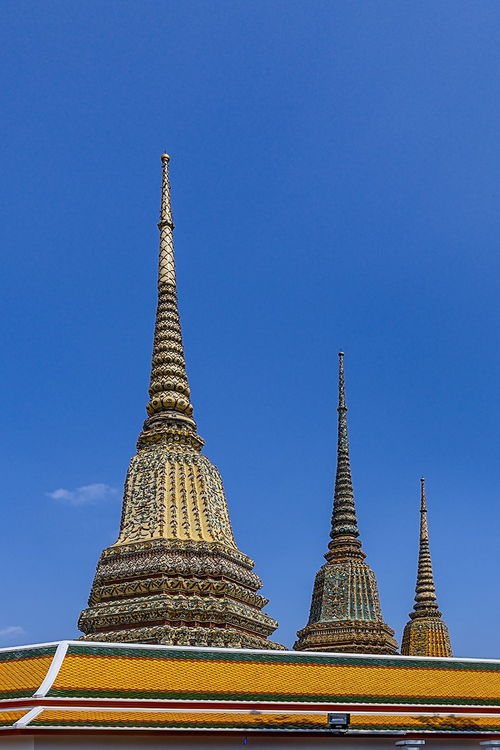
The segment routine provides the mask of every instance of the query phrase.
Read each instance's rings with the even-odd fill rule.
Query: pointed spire
[[[158,282],[158,303],[155,328],[148,414],[138,441],[136,454],[131,459],[125,484],[119,536],[116,542],[104,550],[99,561],[87,608],[80,614],[79,625],[87,640],[239,648],[284,649],[281,645],[269,640],[278,623],[262,610],[268,602],[259,592],[263,584],[253,570],[254,562],[238,548],[234,539],[222,479],[217,469],[200,450],[204,442],[196,433],[185,365],[177,300],[172,217],[167,154],[162,154],[163,165]]]
[[[440,656],[451,656],[451,646],[448,631],[438,607],[430,550],[427,513],[427,505],[425,485],[425,478],[420,478],[420,526],[418,563],[415,593],[415,602],[413,610],[410,614],[410,622],[405,626],[401,653],[415,655]]]
[[[140,439],[148,439],[152,430],[154,434],[175,432],[177,440],[186,441],[199,450],[203,444],[202,439],[196,435],[196,425],[192,417],[193,409],[190,398],[190,391],[186,369],[177,299],[175,263],[173,237],[174,225],[172,215],[169,174],[169,154],[162,154],[161,159],[163,164],[160,219],[158,226],[160,231],[158,277],[158,299],[154,337],[152,364],[149,392],[150,398],[147,408],[149,417],[146,421]]]
[[[425,616],[432,615],[440,616],[441,614],[438,609],[429,543],[426,496],[425,487],[425,479],[421,477],[420,482],[421,486],[420,495],[420,529],[418,565],[415,600],[414,610],[416,614],[425,612]]]
[[[344,353],[339,351],[339,380],[338,387],[339,391],[338,406],[338,427],[337,464],[334,497],[334,502],[331,525],[329,550],[325,556],[328,561],[338,558],[348,556],[364,560],[365,556],[361,549],[356,513],[350,462],[347,417],[347,409],[345,393]]]
[[[344,354],[339,352],[339,387],[337,463],[330,541],[325,557],[327,561],[316,574],[308,623],[305,627],[298,631],[294,649],[301,651],[330,651],[346,653],[395,654],[398,647],[393,637],[394,633],[383,621],[375,575],[364,561],[365,555],[361,548],[356,512],[350,463],[345,391]]]

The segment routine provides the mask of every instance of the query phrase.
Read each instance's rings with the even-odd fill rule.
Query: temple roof
[[[358,655],[255,650],[113,644],[67,641],[0,650],[0,730],[34,732],[49,729],[101,729],[210,730],[214,731],[328,733],[327,712],[348,712],[352,718],[348,733],[432,735],[500,735],[500,660]]]

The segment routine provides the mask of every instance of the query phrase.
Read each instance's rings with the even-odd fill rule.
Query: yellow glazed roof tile
[[[96,648],[93,652],[68,653],[51,691],[52,695],[85,695],[155,698],[176,698],[218,700],[304,701],[400,702],[489,703],[500,704],[500,674],[497,668],[488,669],[488,663],[470,664],[463,661],[456,664],[449,660],[415,661],[395,657],[388,662],[374,657],[364,660],[339,656],[321,660],[303,658],[303,653],[285,660],[279,657],[260,659],[258,651],[252,658],[245,654],[239,657],[237,652],[231,652],[230,657],[210,651],[210,658],[195,652],[167,652],[162,659],[146,649],[124,655]]]
[[[33,650],[23,649],[0,652],[0,699],[29,696],[33,694],[42,682],[51,664],[55,647],[32,649]]]
[[[249,730],[328,731],[327,714],[299,714],[282,713],[272,714],[215,712],[199,713],[190,712],[140,711],[105,711],[95,710],[83,711],[46,709],[30,725],[36,727],[86,727],[98,728],[109,727],[122,728],[217,729]],[[350,731],[378,731],[461,732],[485,732],[500,731],[500,718],[451,716],[379,715],[358,715],[351,715]]]
[[[99,723],[116,726],[121,724],[138,727],[152,725],[179,727],[186,726],[225,727],[237,727],[281,726],[287,724],[295,728],[306,727],[311,725],[320,727],[325,725],[327,714],[318,716],[311,714],[302,715],[288,714],[257,715],[246,713],[236,713],[218,712],[196,713],[182,712],[176,713],[156,711],[63,711],[45,710],[33,723],[38,725],[73,723],[81,725],[87,722],[91,724]]]
[[[0,712],[0,727],[6,727],[11,726],[26,714],[26,710],[19,710],[21,711]]]

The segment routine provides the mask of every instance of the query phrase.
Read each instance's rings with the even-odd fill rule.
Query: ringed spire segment
[[[426,494],[425,485],[425,478],[420,478],[420,525],[419,552],[414,611],[416,617],[418,614],[441,616],[438,606],[430,551],[428,527]]]
[[[193,411],[190,395],[190,389],[186,369],[177,297],[175,261],[173,235],[174,226],[172,212],[169,173],[170,156],[162,153],[162,183],[159,227],[158,300],[154,336],[152,364],[149,392],[150,398],[147,408],[149,418],[146,422],[143,435],[153,428],[157,434],[159,427],[181,427],[184,432],[196,433],[196,426],[192,417]],[[202,443],[201,438],[197,437],[198,450]]]
[[[353,487],[350,460],[347,415],[347,408],[345,390],[344,353],[339,351],[338,394],[338,427],[337,460],[333,510],[331,524],[329,550],[325,556],[327,560],[330,560],[346,556],[364,559],[365,555],[362,551],[357,520]]]

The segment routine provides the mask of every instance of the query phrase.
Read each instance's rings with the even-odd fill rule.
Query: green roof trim
[[[23,649],[15,649],[3,651],[0,651],[0,662],[7,661],[18,661],[43,657],[54,655],[58,644],[50,646],[29,648]]]
[[[138,691],[66,690],[57,689],[48,691],[47,697],[89,698],[122,698],[170,700],[208,700],[216,702],[232,701],[296,703],[380,704],[385,705],[401,704],[406,705],[445,705],[500,706],[500,700],[488,700],[468,698],[418,697],[412,696],[406,697],[396,696],[344,695],[264,693],[222,693],[158,691]]]
[[[37,685],[30,688],[23,690],[0,691],[0,700],[5,700],[10,699],[32,697],[34,692],[38,687]],[[16,710],[15,708],[10,710]]]

